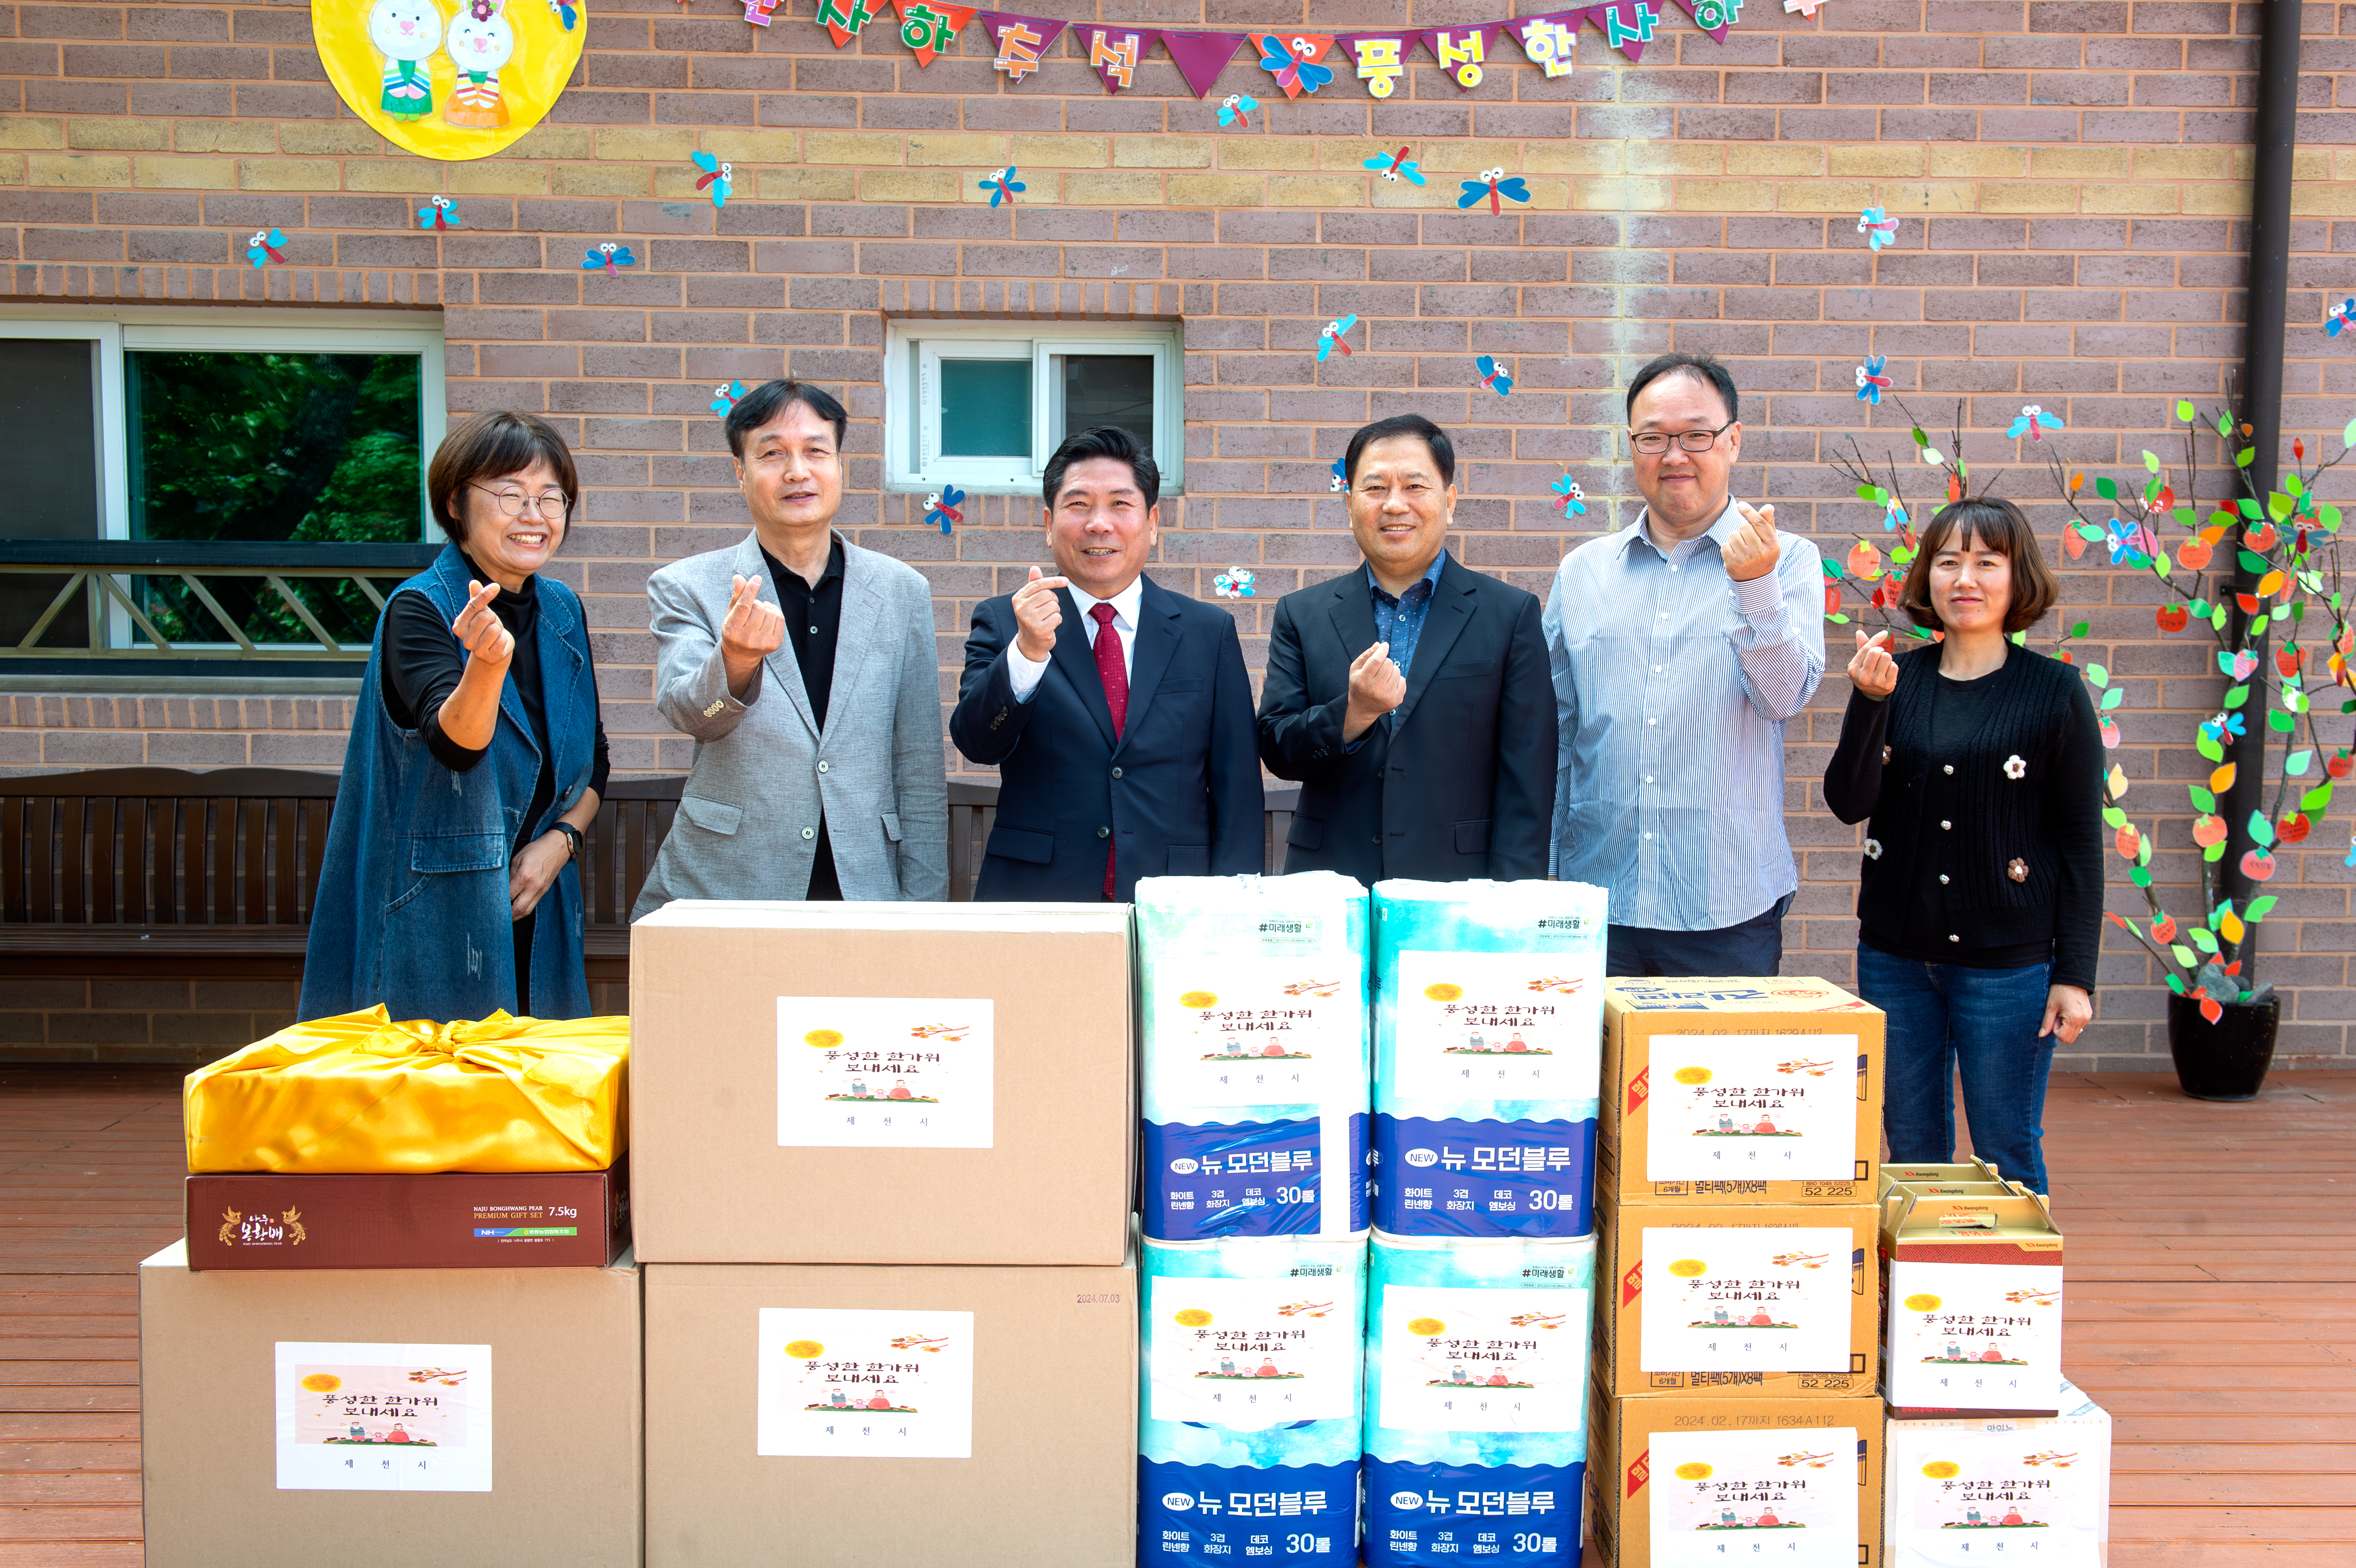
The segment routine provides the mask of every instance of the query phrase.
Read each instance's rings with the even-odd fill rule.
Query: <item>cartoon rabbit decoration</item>
[[[494,130],[509,124],[509,112],[500,92],[498,71],[514,55],[515,37],[505,13],[505,0],[467,0],[465,9],[452,20],[446,48],[459,73],[444,120],[452,126]]]
[[[443,16],[432,0],[375,0],[369,12],[368,27],[370,41],[384,58],[380,107],[383,112],[401,121],[423,119],[434,111],[432,77],[425,62],[442,46]]]

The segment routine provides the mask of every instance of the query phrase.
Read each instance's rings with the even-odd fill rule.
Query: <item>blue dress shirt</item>
[[[1397,597],[1384,590],[1368,563],[1366,575],[1372,599],[1377,640],[1389,644],[1388,656],[1404,677],[1411,673],[1413,656],[1449,554],[1444,548],[1434,559],[1424,575]],[[1365,735],[1344,747],[1344,755],[1354,753],[1366,742]],[[1387,730],[1396,730],[1397,709],[1381,718]]]

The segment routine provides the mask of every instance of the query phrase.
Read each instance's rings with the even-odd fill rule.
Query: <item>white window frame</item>
[[[1057,441],[1054,421],[1060,404],[1060,386],[1051,372],[1056,357],[1070,354],[1130,353],[1154,361],[1155,414],[1152,447],[1164,495],[1183,494],[1183,354],[1179,324],[1168,322],[1103,323],[1006,320],[983,321],[902,318],[887,323],[884,381],[885,490],[894,493],[931,493],[948,483],[979,495],[1036,495]],[[1027,458],[940,457],[938,360],[948,357],[1027,358],[1032,362],[1032,450]]]

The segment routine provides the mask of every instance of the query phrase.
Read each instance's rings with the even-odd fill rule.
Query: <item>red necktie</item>
[[[1098,603],[1090,608],[1089,614],[1098,626],[1092,649],[1117,740],[1123,731],[1129,698],[1129,681],[1119,636],[1113,625],[1115,611],[1109,603]],[[1109,898],[1114,894],[1114,849],[1108,842],[1103,896]]]

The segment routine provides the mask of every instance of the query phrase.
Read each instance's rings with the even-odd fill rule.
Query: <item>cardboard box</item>
[[[2102,1568],[2108,1563],[2112,1421],[2107,1413],[2064,1380],[2061,1395],[2062,1414],[2040,1418],[1952,1417],[1890,1420],[1886,1428],[1884,1536],[1890,1568],[1952,1568],[1958,1564],[2029,1561],[2052,1568]]]
[[[1875,1389],[1874,1209],[1869,1205],[1723,1205],[1710,1208],[1622,1204],[1599,1207],[1595,1373],[1606,1392],[1624,1397],[1708,1390],[1720,1399],[1856,1398]]]
[[[652,1568],[764,1563],[784,1568],[918,1568],[1019,1563],[1025,1568],[1113,1568],[1134,1561],[1138,1417],[1136,1270],[1127,1264],[1112,1267],[894,1267],[653,1264],[647,1271],[648,1564]]]
[[[627,1184],[622,1167],[598,1171],[537,1174],[314,1175],[232,1174],[192,1175],[186,1181],[187,1262],[192,1270],[606,1266],[629,1245]]]
[[[2042,1200],[2015,1189],[1999,1196],[1922,1197],[1901,1186],[1885,1198],[1879,1210],[1884,1391],[1895,1414],[1971,1413],[2052,1415],[2061,1409],[2064,1242]]]
[[[1136,1145],[1130,916],[1128,905],[688,902],[673,902],[632,926],[631,1139],[636,1252],[647,1263],[819,1263],[1118,1265],[1127,1257]]]
[[[1608,1568],[1698,1568],[1717,1564],[1781,1563],[1805,1568],[1880,1568],[1884,1424],[1879,1401],[1871,1396],[1724,1402],[1711,1394],[1615,1398],[1597,1390],[1592,1396],[1587,1472],[1593,1539]]]
[[[1947,1164],[1882,1165],[1878,1173],[1877,1201],[1894,1186],[1957,1183],[2002,1183],[2004,1179],[1995,1166],[1974,1156],[1965,1162]]]
[[[140,1265],[141,1419],[145,1561],[155,1568],[247,1568],[262,1563],[506,1568],[544,1563],[627,1568],[640,1560],[640,1276],[629,1259],[609,1268],[191,1272],[177,1242]]]
[[[1598,1202],[1722,1204],[1727,1202],[1849,1204],[1872,1199],[1880,1142],[1884,1019],[1878,1009],[1820,978],[1613,979],[1605,989],[1601,1113],[1598,1146]]]

